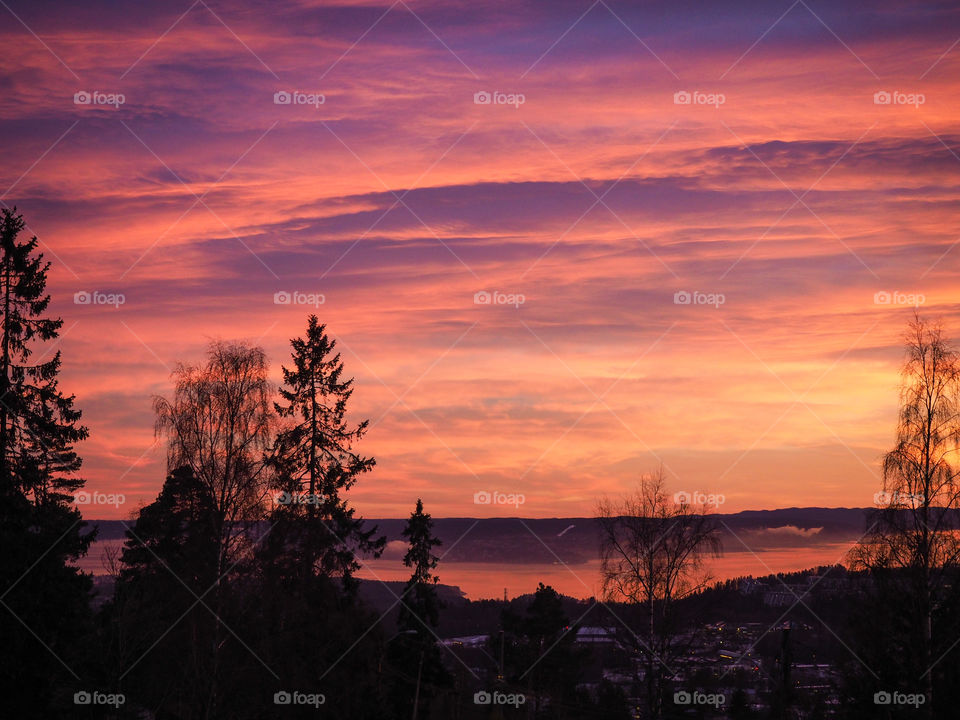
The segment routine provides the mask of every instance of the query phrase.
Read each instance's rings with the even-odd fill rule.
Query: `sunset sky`
[[[348,374],[355,377],[354,416],[372,420],[362,449],[379,463],[351,494],[367,517],[405,517],[419,495],[434,516],[590,515],[601,494],[621,492],[662,462],[673,489],[724,494],[723,511],[794,506],[868,506],[879,487],[879,457],[893,443],[903,331],[915,304],[960,340],[960,6],[950,3],[728,2],[468,2],[434,1],[71,3],[2,0],[0,201],[21,211],[51,261],[52,311],[64,319],[62,388],[76,395],[92,437],[81,446],[88,491],[124,493],[127,504],[83,509],[86,517],[122,518],[155,497],[164,479],[164,453],[154,436],[151,397],[170,391],[170,371],[178,361],[199,362],[210,338],[250,340],[268,350],[274,378],[313,311],[339,341]],[[476,491],[522,493],[522,507],[474,505]],[[276,293],[324,297],[322,305],[276,304]],[[480,291],[521,297],[522,304],[476,304]],[[101,301],[120,293],[124,304],[76,303],[76,292]],[[276,103],[295,91],[316,104]],[[714,304],[677,303],[694,292]]]

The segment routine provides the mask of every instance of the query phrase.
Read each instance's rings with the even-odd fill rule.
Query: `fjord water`
[[[598,597],[600,593],[599,577],[600,561],[596,560],[576,564],[542,563],[442,562],[437,571],[441,584],[459,587],[468,599],[502,598],[505,588],[509,597],[535,592],[538,582],[553,586],[559,593],[578,598]],[[714,582],[748,575],[758,577],[780,572],[788,572],[843,563],[853,541],[820,543],[787,548],[748,550],[744,548],[726,550],[721,557],[709,560],[704,568]],[[410,572],[395,555],[365,562],[357,577],[374,581],[406,581]],[[122,540],[111,539],[93,543],[89,554],[78,563],[83,570],[99,575],[110,574],[110,556],[119,554]]]

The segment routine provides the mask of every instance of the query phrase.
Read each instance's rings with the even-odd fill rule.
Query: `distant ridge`
[[[466,517],[435,518],[435,533],[443,542],[444,562],[535,563],[554,563],[580,564],[597,559],[598,541],[594,517],[529,518],[517,517],[472,518]],[[856,541],[866,529],[865,518],[869,508],[792,507],[772,510],[748,510],[730,514],[716,513],[726,553],[744,551],[744,545],[756,551]],[[402,530],[407,520],[396,518],[372,518],[367,521],[370,526],[376,525],[389,542],[386,557],[402,553]],[[125,528],[122,521],[114,520],[87,521],[99,527],[98,541],[123,540]]]

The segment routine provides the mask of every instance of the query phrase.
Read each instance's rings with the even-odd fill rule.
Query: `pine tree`
[[[57,338],[63,321],[45,316],[51,297],[45,292],[49,265],[37,251],[38,239],[19,240],[25,226],[22,216],[5,208],[0,217],[0,446],[0,600],[0,696],[10,717],[70,717],[73,710],[70,686],[79,678],[79,647],[90,626],[89,594],[92,580],[70,563],[85,554],[93,538],[77,509],[69,504],[84,482],[76,474],[82,464],[72,445],[87,437],[87,429],[79,424],[81,412],[73,407],[74,396],[65,396],[57,387],[61,361],[59,350],[49,357],[42,345]]]
[[[587,653],[576,646],[576,627],[572,626],[563,605],[563,599],[555,589],[540,582],[532,600],[522,615],[509,609],[504,612],[502,620],[507,641],[505,679],[512,693],[515,687],[521,687],[535,714],[552,702],[559,705],[572,705],[578,701],[575,691]]]
[[[434,629],[438,624],[441,604],[436,586],[440,579],[434,574],[439,559],[432,550],[443,543],[433,535],[433,522],[431,516],[424,512],[422,500],[418,498],[415,511],[411,515],[402,533],[410,545],[403,559],[404,565],[413,570],[401,597],[396,640],[391,646],[391,664],[397,677],[393,693],[397,717],[430,717],[429,705],[439,690],[450,685],[450,675],[442,663]]]
[[[438,623],[440,604],[435,585],[439,582],[439,578],[433,574],[440,560],[433,553],[433,548],[443,543],[432,534],[433,522],[431,516],[423,511],[423,501],[418,498],[415,511],[411,515],[402,533],[409,543],[409,547],[403,559],[404,565],[414,570],[405,587],[398,621],[401,631],[411,631],[421,634],[427,633],[426,626],[435,627]]]
[[[360,475],[372,469],[376,461],[359,455],[354,448],[366,431],[367,421],[353,426],[346,418],[353,382],[343,377],[344,366],[333,342],[315,316],[310,316],[305,336],[291,340],[293,366],[282,368],[283,382],[275,408],[280,420],[270,458],[273,487],[282,493],[265,526],[269,527],[253,563],[259,573],[258,595],[266,622],[257,624],[262,636],[254,641],[259,653],[283,679],[283,687],[311,687],[322,676],[329,706],[337,708],[341,717],[385,717],[382,684],[368,670],[382,659],[381,646],[370,629],[377,619],[360,603],[353,574],[359,567],[357,553],[379,556],[386,539],[374,537],[377,528],[367,529],[344,497]]]
[[[210,590],[217,581],[216,503],[207,486],[187,467],[180,467],[169,475],[155,501],[140,510],[135,525],[127,529],[112,603],[108,610],[112,632],[108,642],[116,676],[123,675],[130,706],[151,708],[167,717],[202,718],[210,711],[211,685],[223,679],[215,676],[214,654],[209,650],[214,639],[210,610],[196,599],[212,602]]]
[[[287,423],[277,434],[273,458],[277,484],[283,495],[274,517],[275,529],[272,540],[286,543],[285,557],[299,556],[300,571],[325,577],[341,577],[349,587],[354,572],[359,568],[355,553],[379,555],[385,544],[385,538],[375,538],[377,527],[365,531],[363,519],[356,516],[343,494],[353,486],[361,474],[370,472],[376,460],[358,455],[352,448],[366,433],[368,420],[353,426],[346,420],[347,404],[353,393],[353,379],[343,379],[344,366],[334,340],[329,338],[316,316],[310,315],[305,338],[291,339],[293,368],[282,367],[284,383],[279,392],[282,402],[274,404],[277,412]]]
[[[79,423],[81,412],[73,407],[75,396],[64,396],[57,386],[62,357],[58,349],[49,360],[43,361],[47,353],[41,353],[35,365],[29,363],[38,343],[56,340],[63,320],[44,317],[51,298],[46,292],[47,272],[50,266],[36,250],[38,243],[36,236],[23,243],[17,239],[25,225],[22,216],[3,208],[0,223],[0,299],[2,314],[0,345],[0,478],[5,490],[16,490],[28,496],[37,504],[47,501],[61,503],[72,500],[72,494],[85,484],[75,475],[82,462],[72,445],[86,438],[89,431]]]

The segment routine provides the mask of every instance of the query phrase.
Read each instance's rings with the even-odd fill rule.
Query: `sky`
[[[275,381],[311,311],[327,324],[356,383],[351,415],[372,421],[361,449],[378,463],[350,494],[367,517],[405,517],[420,496],[434,516],[580,516],[592,514],[600,497],[630,491],[641,474],[663,466],[672,490],[715,495],[723,512],[791,506],[869,506],[880,487],[880,459],[894,439],[903,331],[915,308],[960,340],[960,127],[960,7],[953,3],[701,2],[467,2],[430,1],[75,3],[2,0],[0,59],[0,202],[18,208],[50,261],[51,311],[62,317],[63,389],[76,395],[91,435],[80,447],[88,491],[97,495],[86,517],[124,518],[155,497],[165,476],[163,445],[154,435],[152,397],[171,393],[170,371],[180,362],[199,362],[210,339],[243,339],[265,347]],[[483,491],[501,503],[476,504]]]

